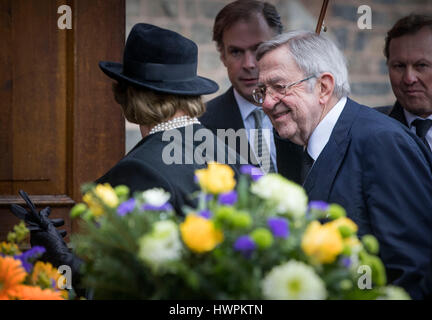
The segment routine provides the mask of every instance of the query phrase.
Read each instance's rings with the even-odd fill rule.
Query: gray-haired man
[[[359,226],[359,235],[374,234],[380,243],[380,255],[386,267],[390,282],[405,288],[413,298],[420,299],[424,297],[419,287],[428,271],[431,257],[432,243],[430,235],[432,226],[432,158],[425,146],[415,135],[390,118],[367,107],[358,104],[347,97],[349,93],[348,75],[344,57],[335,44],[323,36],[308,31],[298,31],[284,34],[261,45],[256,52],[260,71],[258,88],[254,92],[254,97],[271,120],[282,142],[304,148],[306,158],[310,159],[311,168],[306,170],[304,185],[310,200],[319,200],[342,205],[351,219]],[[291,154],[277,145],[278,161],[289,161]],[[300,163],[294,163],[294,171],[303,169]],[[279,166],[280,173],[287,175]]]

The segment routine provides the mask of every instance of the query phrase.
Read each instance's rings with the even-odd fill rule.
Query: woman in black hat
[[[228,160],[228,150],[222,141],[218,147],[216,137],[201,125],[197,118],[204,113],[205,107],[200,95],[214,93],[218,88],[218,84],[208,79],[197,76],[197,65],[198,49],[194,42],[172,31],[142,23],[134,26],[127,40],[122,64],[110,62],[100,62],[100,66],[104,73],[118,81],[113,87],[116,100],[122,107],[126,120],[139,125],[143,138],[125,157],[102,177],[97,180],[98,183],[109,183],[114,186],[121,184],[127,185],[134,192],[160,186],[171,194],[170,202],[178,213],[182,215],[182,207],[186,205],[193,206],[194,202],[187,196],[198,189],[194,177],[195,170],[205,167],[207,162],[220,160],[221,156],[217,157],[217,152],[223,152],[224,158]],[[199,135],[212,138],[213,150],[203,150],[202,141],[194,141],[196,131],[201,131]]]

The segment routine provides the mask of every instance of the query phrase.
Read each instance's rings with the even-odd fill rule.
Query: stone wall
[[[326,34],[337,42],[347,58],[352,93],[351,97],[361,103],[371,106],[379,106],[393,104],[394,98],[388,78],[386,63],[383,54],[385,34],[398,19],[412,12],[432,14],[432,0],[330,0],[325,21],[327,28]],[[150,23],[176,31],[196,42],[199,47],[199,74],[214,80],[219,84],[220,89],[217,93],[203,97],[206,101],[223,92],[230,86],[224,66],[220,61],[218,53],[212,40],[212,29],[215,16],[223,6],[231,2],[231,0],[126,0],[126,35],[134,24],[140,22]],[[281,16],[286,30],[302,28],[314,31],[321,7],[322,1],[318,0],[267,0],[276,6]],[[358,9],[362,4],[371,7],[372,19],[372,29],[359,29],[357,22],[363,13],[357,13]],[[139,134],[135,125],[127,124],[127,151],[139,140]]]

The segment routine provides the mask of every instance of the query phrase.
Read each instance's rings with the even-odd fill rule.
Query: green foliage
[[[346,216],[346,212],[344,208],[338,204],[331,204],[328,209],[328,217],[333,220],[337,219],[341,217],[345,217]]]
[[[370,235],[366,235],[362,237],[362,242],[364,246],[368,252],[374,255],[378,254],[379,250],[379,244],[377,240],[374,236]]]
[[[257,245],[259,249],[267,249],[271,247],[273,243],[273,237],[271,233],[268,229],[264,228],[258,228],[254,230],[253,230],[250,235]]]
[[[18,224],[13,227],[13,231],[9,232],[7,236],[7,241],[10,243],[14,244],[19,245],[26,240],[29,234],[29,231],[25,225],[25,221],[20,221],[19,224]]]

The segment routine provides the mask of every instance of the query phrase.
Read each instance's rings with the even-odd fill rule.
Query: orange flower
[[[55,286],[54,289],[58,289],[58,285],[59,285],[58,281],[62,275],[58,271],[58,269],[52,266],[52,264],[48,262],[37,261],[33,267],[33,271],[30,277],[30,285],[37,286],[43,289],[52,289],[53,281]],[[61,290],[61,295],[64,299],[68,299],[68,290]]]
[[[14,293],[15,297],[16,297],[21,300],[65,300],[62,296],[62,292],[60,291],[56,291],[49,289],[42,289],[39,287],[23,285],[22,285],[15,287],[15,291]]]
[[[0,257],[0,300],[7,300],[13,298],[14,294],[16,290],[24,280],[27,274],[23,268],[22,269],[21,261],[15,259],[11,257],[5,256],[7,257]]]

